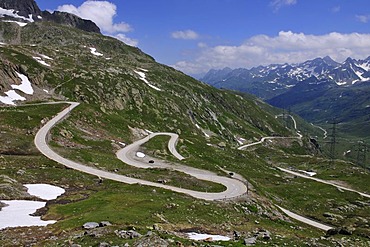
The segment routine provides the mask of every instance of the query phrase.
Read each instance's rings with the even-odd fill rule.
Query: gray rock
[[[234,234],[234,238],[235,240],[239,240],[241,237],[241,236],[240,232],[236,231],[234,231],[233,236]]]
[[[129,230],[128,233],[130,237],[130,239],[137,238],[141,237],[142,235],[139,233],[133,230]]]
[[[84,224],[83,227],[85,229],[93,229],[99,227],[99,224],[95,222],[88,222]]]
[[[154,247],[152,246],[161,247],[165,247],[170,246],[170,243],[167,241],[154,234],[153,234],[150,236],[143,237],[135,241],[135,242],[133,245],[133,246],[138,247]]]
[[[271,234],[268,230],[260,229],[255,235],[255,237],[260,238],[262,238],[264,240],[270,240],[271,238]]]
[[[216,145],[221,148],[225,148],[226,147],[226,143],[225,142],[221,142]]]
[[[103,221],[99,223],[99,227],[111,226],[112,224],[108,221]]]
[[[99,244],[99,247],[110,247],[110,244],[106,243],[107,242],[103,242]]]
[[[256,244],[257,239],[256,237],[252,237],[250,238],[244,239],[244,245],[249,246],[251,246]]]
[[[143,236],[139,233],[133,230],[125,231],[127,230],[116,230],[115,233],[118,237],[125,239],[130,239],[139,238]]]

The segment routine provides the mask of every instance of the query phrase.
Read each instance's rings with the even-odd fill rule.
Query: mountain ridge
[[[357,59],[348,58],[342,63],[338,63],[328,56],[322,58],[318,58],[295,64],[273,64],[266,66],[260,66],[249,69],[242,68],[232,69],[227,68],[219,70],[211,70],[200,80],[218,88],[226,88],[254,94],[263,99],[269,99],[287,91],[298,83],[307,79],[313,76],[320,80],[331,80],[340,86],[350,86],[354,84],[363,82],[370,81],[370,57],[363,59]]]
[[[100,33],[100,29],[95,23],[90,20],[86,20],[79,17],[73,14],[64,12],[55,11],[52,13],[46,10],[42,12],[34,0],[2,0],[0,3],[0,19],[7,21],[13,21],[19,25],[23,26],[33,22],[48,21],[77,28],[85,31],[90,32]]]

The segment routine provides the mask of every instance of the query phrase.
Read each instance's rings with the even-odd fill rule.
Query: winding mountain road
[[[155,165],[150,165],[145,158],[140,159],[136,157],[135,153],[143,143],[147,142],[150,138],[159,135],[169,135],[171,138],[168,145],[169,149],[174,156],[180,160],[185,159],[176,150],[175,146],[178,138],[178,135],[170,133],[154,133],[134,143],[129,145],[117,152],[117,157],[124,162],[135,167],[146,168],[162,168],[171,169],[183,172],[200,179],[222,184],[226,187],[225,191],[218,193],[211,193],[195,191],[143,180],[129,177],[101,170],[91,167],[82,164],[65,158],[56,153],[48,146],[47,142],[50,130],[59,122],[63,120],[79,103],[73,102],[58,102],[61,103],[67,103],[71,105],[59,113],[44,125],[37,133],[35,137],[34,142],[38,150],[44,155],[50,159],[55,161],[67,167],[95,176],[129,184],[139,184],[167,189],[173,191],[186,194],[199,199],[210,200],[219,200],[230,199],[241,196],[247,193],[247,186],[239,180],[226,177],[219,176],[212,172],[185,166],[176,164],[170,164],[157,160]],[[50,104],[55,104],[54,102]]]
[[[170,136],[168,144],[168,149],[177,159],[182,160],[185,158],[176,151],[176,145],[179,138],[177,134],[164,132],[162,133],[152,133],[144,138],[133,143],[120,150],[116,153],[117,158],[123,162],[139,168],[162,168],[179,171],[195,177],[198,179],[219,183],[226,187],[225,191],[218,193],[211,193],[195,191],[134,178],[129,177],[101,170],[81,164],[65,158],[53,151],[47,144],[50,131],[56,124],[66,118],[71,111],[80,104],[73,102],[51,102],[41,104],[57,104],[66,103],[71,105],[59,113],[49,121],[37,132],[34,142],[39,151],[47,157],[67,167],[95,176],[129,184],[139,184],[161,188],[189,195],[195,198],[206,200],[219,200],[230,199],[241,196],[247,193],[247,187],[244,179],[238,179],[239,175],[234,178],[219,176],[212,172],[182,165],[168,162],[152,158],[148,156],[140,157],[136,155],[139,150],[141,145],[148,141],[155,136],[163,135]],[[276,206],[282,211],[290,217],[315,227],[326,231],[332,227],[320,223],[296,214],[279,206]],[[282,168],[277,167],[282,171],[319,182],[331,185],[344,190],[355,192],[370,199],[370,195],[364,193],[331,183],[331,182],[311,177]],[[285,138],[283,137],[263,137],[260,141],[242,146],[238,149],[243,149],[263,142],[268,139]],[[290,138],[300,138],[302,137],[297,130],[299,136]],[[295,125],[296,130],[296,123],[293,117]],[[149,160],[155,161],[150,163]]]

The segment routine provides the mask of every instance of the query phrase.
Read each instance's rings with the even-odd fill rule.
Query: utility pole
[[[336,143],[337,145],[336,136],[336,125],[337,123],[335,119],[334,119],[332,123],[332,125],[331,134],[327,136],[331,139],[327,142],[330,144],[329,154],[330,160],[330,164],[333,165],[336,157]]]
[[[291,113],[291,109],[289,106],[288,110],[287,121],[286,119],[287,123],[287,127],[290,128],[291,126],[292,121],[289,121],[288,122],[288,118],[291,120],[293,119],[291,119],[292,117]]]
[[[357,157],[356,162],[358,166],[362,166],[366,168],[366,153],[369,151],[367,146],[365,142],[363,141],[358,141],[357,152]]]
[[[285,108],[284,107],[283,116],[283,120],[285,124],[285,127],[288,128],[288,116]]]

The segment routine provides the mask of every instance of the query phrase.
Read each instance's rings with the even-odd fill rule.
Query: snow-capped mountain
[[[319,81],[328,80],[340,86],[349,86],[370,80],[370,57],[363,60],[359,60],[348,58],[345,62],[341,63],[336,62],[328,56],[322,58],[318,58],[297,64],[275,64],[267,66],[261,66],[248,69],[233,69],[227,68],[220,70],[210,70],[201,80],[209,84],[219,88],[226,88],[251,93],[256,95],[264,99],[269,99],[287,91],[298,83],[314,76]]]
[[[72,14],[63,12],[55,11],[51,13],[47,11],[41,11],[40,9],[34,0],[0,0],[0,22],[12,22],[22,27],[30,23],[43,21],[47,21],[56,22],[56,23],[73,27],[86,31],[100,33],[99,27],[93,22],[89,20],[85,20],[78,17]]]

